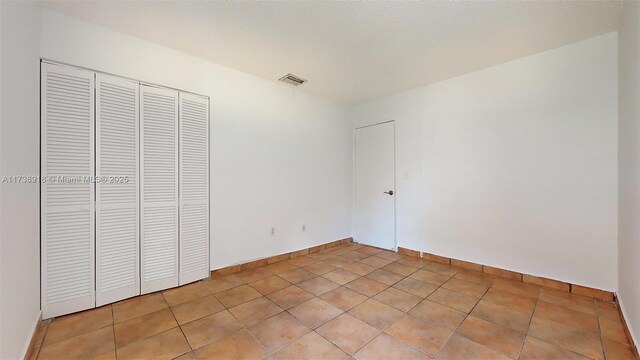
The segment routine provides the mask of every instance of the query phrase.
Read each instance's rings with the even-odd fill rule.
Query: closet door
[[[177,286],[178,284],[178,91],[140,85],[141,105],[141,202],[141,273],[142,281],[141,288],[142,294]]]
[[[180,152],[180,188],[180,262],[179,281],[181,285],[201,279],[209,276],[209,185],[208,119],[208,99],[203,97],[185,93],[180,93]]]
[[[47,318],[95,307],[94,220],[94,185],[92,181],[94,174],[94,72],[50,64],[43,62],[41,68],[41,174],[43,178],[41,185],[41,289],[43,317]]]
[[[96,73],[96,170],[97,174],[96,195],[96,305],[99,306],[140,294],[138,207],[138,158],[139,86],[138,82]]]

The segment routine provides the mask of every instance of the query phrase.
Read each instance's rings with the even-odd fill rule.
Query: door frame
[[[352,191],[351,199],[352,197],[351,205],[352,211],[351,222],[352,232],[355,236],[357,214],[356,203],[356,190],[357,185],[356,172],[356,132],[357,130],[380,125],[392,123],[393,125],[393,188],[394,192],[393,201],[393,246],[392,250],[398,252],[397,233],[397,195],[397,180],[396,175],[397,169],[396,165],[397,161],[396,130],[396,120],[387,120],[371,123],[366,125],[356,126],[353,127],[352,136]],[[354,237],[354,242],[360,243],[355,238]]]

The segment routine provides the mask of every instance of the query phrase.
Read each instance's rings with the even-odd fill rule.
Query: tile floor
[[[409,359],[633,359],[632,355],[615,305],[454,267],[413,258],[356,244],[347,244],[309,255],[224,277],[202,281],[48,321],[38,336],[39,349],[33,354],[40,359],[157,359]]]

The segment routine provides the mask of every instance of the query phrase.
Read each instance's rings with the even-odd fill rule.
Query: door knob
[[[393,195],[394,193],[394,191],[392,190],[388,190],[390,191],[385,191],[384,193],[389,195]]]

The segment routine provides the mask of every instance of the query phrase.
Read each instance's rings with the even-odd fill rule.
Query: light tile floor
[[[392,252],[354,244],[347,244],[309,255],[224,277],[199,282],[47,321],[38,337],[38,350],[32,354],[40,359],[175,359],[430,359],[633,359],[616,305],[445,265],[403,256]]]

